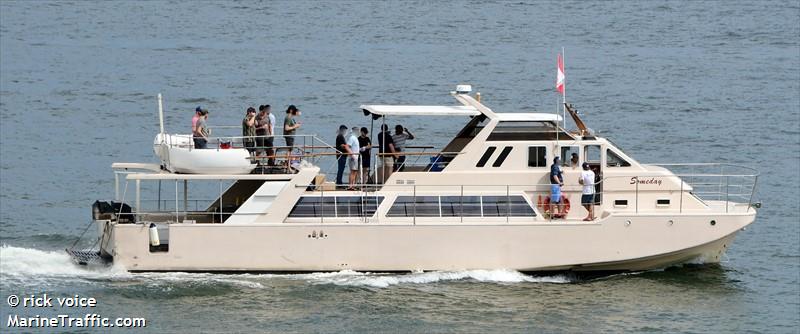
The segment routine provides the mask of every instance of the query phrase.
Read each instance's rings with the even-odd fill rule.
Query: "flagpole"
[[[562,98],[562,103],[563,101],[562,108],[563,108],[562,117],[563,127],[566,132],[566,81],[565,68],[564,70],[564,82]],[[562,45],[562,64],[565,64],[565,49]]]

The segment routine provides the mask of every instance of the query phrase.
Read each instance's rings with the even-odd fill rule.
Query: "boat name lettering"
[[[642,184],[655,184],[659,186],[661,186],[662,181],[661,179],[653,178],[645,179],[641,179],[638,177],[632,177],[630,183],[631,184],[637,184],[635,183]]]

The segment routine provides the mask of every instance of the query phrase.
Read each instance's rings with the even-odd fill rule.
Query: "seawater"
[[[0,286],[0,320],[4,326],[9,314],[50,315],[60,312],[83,316],[85,310],[19,310],[4,303],[9,294],[94,297],[99,305],[91,311],[108,317],[146,317],[148,332],[756,332],[797,333],[800,322],[800,186],[800,7],[795,1],[759,2],[361,2],[113,2],[1,2],[0,7]],[[338,124],[369,126],[358,104],[453,104],[447,93],[458,83],[472,83],[489,107],[501,112],[550,112],[556,109],[555,54],[566,48],[567,98],[581,110],[585,121],[641,162],[730,162],[754,166],[762,172],[755,198],[765,203],[753,225],[740,234],[720,265],[691,264],[678,268],[589,279],[567,275],[531,276],[508,270],[483,270],[397,274],[343,272],[288,275],[231,275],[171,273],[131,274],[120,268],[77,267],[62,252],[81,234],[89,219],[91,202],[113,197],[112,161],[154,161],[151,145],[157,125],[155,94],[164,93],[168,132],[185,132],[196,104],[211,109],[210,125],[237,125],[246,107],[269,103],[278,113],[290,103],[301,107],[305,133],[315,133],[332,142]],[[467,121],[459,118],[398,118],[419,137],[415,143],[442,145]]]

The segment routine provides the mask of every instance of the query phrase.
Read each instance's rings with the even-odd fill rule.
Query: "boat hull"
[[[368,223],[334,224],[169,224],[168,251],[150,251],[147,228],[139,224],[113,225],[106,251],[114,256],[114,261],[131,271],[252,271],[286,272],[351,270],[364,271],[464,270],[469,269],[510,269],[528,272],[561,270],[584,271],[636,271],[662,268],[686,262],[709,263],[718,262],[738,231],[753,222],[756,212],[750,209],[748,213],[717,216],[689,215],[610,216],[596,222],[546,222],[527,224],[501,222],[466,224],[390,224]]]

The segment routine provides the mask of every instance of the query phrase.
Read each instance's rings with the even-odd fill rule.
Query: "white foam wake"
[[[29,285],[53,284],[65,281],[84,280],[136,281],[155,286],[169,286],[183,282],[192,282],[204,284],[226,284],[249,288],[262,288],[274,279],[302,280],[316,284],[331,284],[345,286],[362,286],[382,288],[396,285],[433,283],[447,281],[470,280],[480,282],[507,283],[569,283],[574,281],[563,275],[537,277],[529,276],[513,270],[474,270],[419,272],[403,274],[366,273],[346,270],[337,272],[284,275],[232,275],[201,273],[153,273],[131,274],[121,267],[87,267],[74,264],[68,255],[62,251],[48,251],[3,245],[0,249],[0,275],[3,281]]]
[[[538,277],[530,276],[511,270],[466,270],[462,271],[444,271],[418,272],[407,274],[391,274],[365,273],[350,271],[344,271],[328,273],[318,273],[295,275],[295,278],[313,281],[317,283],[350,286],[366,286],[382,288],[402,284],[420,284],[433,283],[445,281],[472,280],[480,282],[511,283],[533,282],[538,283],[571,283],[570,279],[562,275]]]
[[[52,278],[74,279],[86,278],[91,279],[106,278],[128,274],[124,269],[112,267],[95,268],[79,266],[73,263],[68,255],[62,251],[47,251],[3,245],[0,249],[0,273],[4,278],[32,283],[45,282]]]

